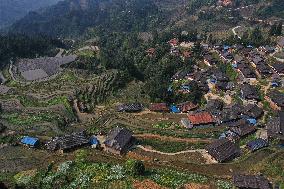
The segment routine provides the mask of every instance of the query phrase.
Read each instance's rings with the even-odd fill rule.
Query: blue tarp
[[[180,112],[179,108],[173,105],[171,107],[170,105],[171,112],[174,113],[180,113]]]
[[[276,82],[272,82],[271,85],[273,87],[278,87],[280,85]]]
[[[91,145],[98,145],[99,143],[98,139],[95,137],[91,137],[90,142]]]
[[[210,82],[214,84],[218,83],[217,82],[217,80],[213,78],[209,80],[211,81]]]
[[[224,45],[223,49],[226,50],[228,50],[230,47],[231,46],[225,45]]]
[[[256,125],[257,121],[257,120],[253,118],[251,118],[247,119],[248,122],[253,125]]]
[[[39,140],[40,139],[31,137],[25,136],[27,137],[23,137],[21,140],[21,143],[24,144],[31,146],[35,146],[39,144]]]

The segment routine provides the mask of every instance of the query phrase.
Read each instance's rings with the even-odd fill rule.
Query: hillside
[[[23,17],[30,11],[36,10],[40,8],[46,7],[57,3],[60,0],[0,0],[0,5],[1,3],[0,10],[0,28],[7,26],[11,24],[17,20],[22,18]]]
[[[120,31],[143,30],[152,26],[156,26],[158,22],[163,17],[156,17],[161,15],[152,0],[131,0],[126,3],[120,0],[89,0],[85,1],[79,0],[67,0],[58,3],[58,4],[47,9],[41,12],[31,12],[24,18],[16,23],[11,27],[11,31],[29,34],[36,34],[41,33],[53,36],[76,35],[83,33],[88,27],[101,26],[110,30]]]
[[[22,19],[15,23],[10,28],[10,32],[17,33],[24,33],[29,35],[42,34],[53,36],[72,37],[81,35],[89,28],[97,28],[95,29],[119,32],[128,32],[133,31],[137,32],[152,31],[157,29],[176,28],[180,28],[184,27],[191,28],[193,27],[199,30],[215,31],[226,30],[249,18],[258,19],[265,17],[264,15],[274,16],[277,19],[282,18],[281,9],[277,0],[266,1],[252,0],[236,0],[227,6],[222,4],[222,1],[212,0],[197,1],[195,0],[188,1],[180,0],[174,2],[167,0],[131,0],[126,2],[121,0],[64,0],[55,5],[40,11],[31,12]]]

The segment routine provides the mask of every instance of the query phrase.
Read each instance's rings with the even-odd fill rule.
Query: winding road
[[[236,36],[240,39],[242,38],[237,34],[236,29],[240,28],[242,26],[237,26],[233,28],[232,31],[234,35],[235,36]]]

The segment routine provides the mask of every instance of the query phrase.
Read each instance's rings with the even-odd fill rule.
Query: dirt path
[[[202,153],[206,153],[205,149],[188,150],[172,153],[169,153],[163,152],[156,150],[147,148],[141,145],[140,145],[135,146],[145,151],[150,152],[157,153],[163,155],[167,155],[171,156],[183,154],[188,153],[193,153],[197,152]]]
[[[204,96],[207,101],[210,99],[221,99],[223,101],[227,104],[231,104],[232,102],[232,97],[230,95],[226,95],[223,97],[221,97],[212,93],[208,93],[205,95]]]
[[[177,138],[168,136],[164,136],[153,134],[138,134],[133,136],[139,138],[154,139],[158,139],[164,141],[182,142],[197,143],[208,143],[212,142],[213,139],[208,139],[192,138]]]
[[[242,26],[237,26],[233,28],[232,31],[234,35],[235,36],[236,36],[240,39],[242,38],[237,34],[236,29],[240,28]]]

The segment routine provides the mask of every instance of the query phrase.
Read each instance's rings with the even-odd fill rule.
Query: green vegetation
[[[72,110],[72,106],[71,106],[69,101],[67,97],[65,96],[58,96],[46,101],[40,101],[34,98],[29,97],[25,96],[19,96],[16,98],[18,98],[23,106],[28,107],[48,107],[54,105],[61,104],[65,106],[67,110],[71,113],[73,113]]]
[[[138,176],[143,175],[145,171],[145,167],[142,161],[130,159],[128,160],[127,160],[125,164],[125,168],[127,173],[133,176]]]
[[[195,143],[183,142],[167,141],[163,141],[156,139],[142,139],[138,141],[141,145],[145,146],[149,145],[150,146],[154,149],[163,152],[170,153],[174,153],[187,150],[202,149],[203,149],[206,144],[207,143]]]
[[[158,129],[168,129],[173,128],[180,129],[183,127],[179,126],[181,125],[175,122],[169,122],[167,123],[160,123],[153,125],[153,128]]]
[[[124,165],[100,163],[94,163],[90,162],[85,159],[88,155],[80,150],[77,154],[75,161],[67,161],[62,163],[57,166],[51,164],[46,168],[39,170],[33,170],[21,172],[15,175],[14,178],[15,183],[18,187],[29,188],[49,189],[58,188],[86,188],[133,188],[132,184],[134,180],[139,180],[150,179],[162,186],[165,186],[174,189],[188,183],[206,183],[210,182],[209,178],[197,174],[166,169],[148,169],[144,171],[144,166],[141,161],[129,160]]]
[[[51,113],[45,112],[47,113],[39,113],[37,114],[33,113],[21,114],[17,113],[7,114],[2,114],[1,117],[9,123],[15,125],[23,126],[30,125],[35,124],[33,123],[48,122],[58,121],[62,122],[62,121],[59,116]]]
[[[249,142],[253,140],[257,139],[256,134],[252,134],[250,135],[249,135],[246,137],[240,140],[239,145],[241,146],[245,145]]]
[[[207,177],[196,174],[185,173],[176,171],[174,170],[165,169],[163,170],[156,170],[158,171],[149,178],[151,178],[160,185],[172,188],[178,188],[178,187],[191,182],[196,183],[206,183],[208,182],[208,178]]]

